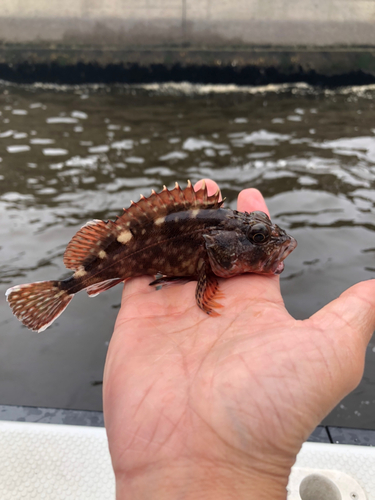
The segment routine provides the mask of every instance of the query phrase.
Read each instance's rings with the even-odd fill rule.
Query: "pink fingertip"
[[[247,212],[260,211],[265,212],[268,216],[270,215],[266,204],[263,196],[259,190],[254,188],[250,188],[243,190],[239,193],[238,198],[237,205],[237,209],[242,212]]]
[[[197,191],[201,188],[204,182],[206,183],[208,195],[211,196],[215,194],[220,188],[216,182],[210,179],[204,178],[206,179],[199,180],[194,186],[194,190]],[[220,194],[219,199],[220,201],[222,200],[221,191]]]

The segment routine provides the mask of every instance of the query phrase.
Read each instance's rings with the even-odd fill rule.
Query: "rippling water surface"
[[[259,188],[266,197],[273,219],[297,238],[299,246],[287,260],[282,279],[282,288],[288,310],[298,318],[306,318],[355,282],[375,277],[375,131],[374,108],[375,89],[370,87],[331,91],[315,90],[304,85],[257,88],[201,87],[186,84],[136,87],[22,87],[0,84],[0,403],[84,409],[101,409],[101,380],[106,351],[120,302],[121,286],[92,299],[83,294],[78,295],[52,327],[42,334],[29,332],[13,317],[2,293],[13,284],[69,276],[62,262],[63,251],[75,231],[90,218],[113,218],[134,199],[155,189],[205,177],[215,178],[233,209],[239,190],[251,186]],[[324,422],[333,425],[375,428],[375,341],[368,347],[365,376],[359,388],[338,406]]]

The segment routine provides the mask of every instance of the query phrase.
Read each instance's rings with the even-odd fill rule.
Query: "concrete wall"
[[[60,43],[66,45],[88,44],[98,46],[150,46],[189,43],[196,46],[214,47],[256,45],[272,45],[276,46],[297,45],[324,46],[331,45],[375,45],[375,0],[163,0],[0,0],[0,41],[4,43]]]
[[[43,81],[75,83],[101,81],[141,82],[177,80],[256,84],[304,80],[314,84],[333,85],[375,83],[375,0],[0,0],[0,79],[22,82]]]

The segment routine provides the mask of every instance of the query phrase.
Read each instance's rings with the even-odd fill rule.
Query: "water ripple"
[[[298,318],[308,317],[354,282],[374,277],[375,205],[375,86],[317,90],[305,84],[252,87],[176,84],[132,86],[114,85],[61,86],[40,84],[18,86],[5,83],[0,85],[0,243],[0,282],[6,287],[11,283],[59,278],[67,273],[62,261],[64,248],[77,229],[89,219],[112,219],[142,193],[147,197],[153,189],[162,190],[163,183],[172,188],[176,180],[183,186],[188,178],[193,182],[203,177],[212,177],[221,185],[226,207],[235,208],[238,191],[248,187],[258,187],[266,197],[273,220],[292,232],[300,245],[287,259],[281,283],[287,308]],[[77,339],[102,339],[103,332],[111,332],[116,312],[111,306],[119,303],[118,290],[100,296],[101,303],[78,298],[50,331],[51,346],[61,331],[60,349],[74,337],[74,351]],[[13,320],[7,323],[6,333],[19,344],[10,344],[9,352],[26,341],[29,350],[45,344],[47,337],[34,338]],[[25,356],[19,353],[24,373],[32,372],[43,366],[41,360],[48,357],[45,352],[24,368]],[[17,354],[1,359],[11,374]],[[3,300],[0,304],[1,315],[11,318]],[[63,366],[70,366],[71,354],[61,357]],[[3,387],[1,380],[18,380],[7,375],[0,379],[0,395]],[[26,396],[32,392],[27,380],[24,385]],[[375,381],[375,373],[369,373],[366,380]],[[84,355],[92,341],[84,341]],[[365,392],[371,383],[358,390]],[[360,401],[373,399],[362,395]]]

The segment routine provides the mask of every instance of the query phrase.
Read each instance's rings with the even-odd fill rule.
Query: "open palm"
[[[158,291],[149,286],[150,277],[132,279],[125,283],[122,304],[108,352],[104,381],[104,411],[111,455],[117,482],[117,498],[243,498],[285,498],[285,489],[290,469],[304,440],[334,405],[358,384],[362,375],[365,349],[375,326],[375,281],[359,283],[306,321],[298,321],[291,317],[284,307],[277,276],[244,275],[219,282],[225,297],[219,300],[224,306],[219,317],[208,317],[196,306],[194,294],[196,282],[170,286]],[[239,211],[267,210],[259,191],[250,189],[240,193],[238,204]],[[216,191],[217,185],[210,180],[208,187],[210,194]],[[202,496],[197,495],[198,490],[207,492]]]

